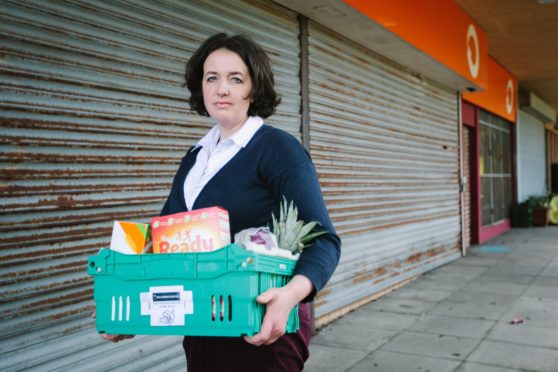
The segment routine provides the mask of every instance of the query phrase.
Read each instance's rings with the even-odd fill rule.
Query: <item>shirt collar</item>
[[[256,132],[263,124],[263,119],[257,116],[249,117],[239,130],[226,140],[234,142],[237,145],[244,148],[252,138]],[[216,146],[220,136],[220,130],[217,124],[195,145],[194,149],[200,147],[212,148],[212,147]]]

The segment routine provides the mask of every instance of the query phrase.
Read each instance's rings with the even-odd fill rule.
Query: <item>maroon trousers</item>
[[[188,372],[209,372],[213,371],[224,372],[228,371],[259,372],[294,372],[303,370],[304,362],[309,358],[309,344],[312,332],[312,321],[308,304],[299,304],[300,329],[295,333],[282,335],[275,343],[268,345],[256,346],[246,343],[243,338],[221,337],[184,337],[183,345],[186,355]]]

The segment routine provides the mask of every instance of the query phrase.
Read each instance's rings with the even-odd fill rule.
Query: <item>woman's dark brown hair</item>
[[[252,84],[252,89],[250,93],[251,103],[248,110],[248,115],[266,118],[273,114],[277,105],[282,101],[274,89],[274,79],[269,58],[262,48],[248,37],[241,35],[230,36],[224,33],[219,33],[208,38],[194,53],[187,63],[185,77],[187,86],[191,93],[189,101],[192,110],[201,115],[209,116],[203,101],[202,83],[203,75],[203,65],[209,54],[219,49],[226,49],[238,54],[248,68]]]

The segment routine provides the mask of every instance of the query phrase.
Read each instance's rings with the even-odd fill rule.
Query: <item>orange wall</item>
[[[460,75],[483,89],[487,89],[487,72],[488,50],[486,33],[456,4],[451,0],[343,0],[348,4],[374,21],[443,64]]]

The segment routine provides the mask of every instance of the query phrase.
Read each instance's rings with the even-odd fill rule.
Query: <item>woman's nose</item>
[[[228,94],[229,92],[229,90],[226,84],[222,83],[221,83],[218,88],[217,91],[217,95],[220,96],[224,96]]]

